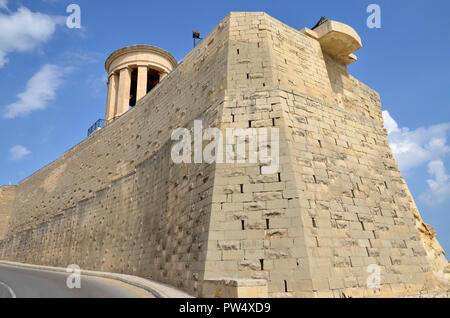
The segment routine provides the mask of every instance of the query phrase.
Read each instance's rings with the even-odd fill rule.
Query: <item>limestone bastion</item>
[[[362,47],[362,40],[351,27],[339,22],[325,19],[312,29],[296,30],[263,13],[232,12],[178,64],[170,53],[152,46],[142,45],[127,47],[114,52],[107,60],[108,86],[105,125],[54,162],[25,179],[16,187],[2,187],[0,193],[0,259],[41,265],[62,266],[77,264],[83,269],[131,274],[170,284],[199,297],[400,297],[440,291],[448,281],[450,268],[432,227],[424,224],[388,143],[387,132],[384,128],[379,94],[348,74],[347,66],[357,60],[354,52]],[[262,175],[259,163],[175,164],[171,158],[172,132],[181,127],[193,130],[195,120],[202,120],[205,127],[228,128],[279,128],[280,163],[278,173]],[[368,286],[370,265],[380,267],[380,285],[375,289]]]

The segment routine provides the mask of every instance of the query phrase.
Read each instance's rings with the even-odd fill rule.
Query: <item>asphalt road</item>
[[[104,278],[87,276],[81,275],[81,289],[68,289],[66,282],[70,274],[30,269],[26,269],[10,266],[0,265],[0,298],[154,298],[154,296],[142,289],[117,281]]]

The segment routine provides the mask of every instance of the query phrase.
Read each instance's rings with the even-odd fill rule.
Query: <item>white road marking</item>
[[[7,289],[10,294],[12,298],[16,298],[16,294],[14,292],[11,287],[4,283],[0,281],[0,285],[4,286]]]

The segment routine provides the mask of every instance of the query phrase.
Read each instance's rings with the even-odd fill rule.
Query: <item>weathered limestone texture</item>
[[[347,65],[356,59],[347,45],[341,55],[332,45],[332,37],[310,30],[297,31],[264,13],[243,13],[230,14],[157,86],[130,110],[19,185],[6,239],[0,243],[0,259],[55,266],[63,266],[75,263],[86,269],[127,273],[172,284],[198,296],[237,297],[398,297],[432,293],[442,290],[436,277],[444,279],[445,256],[430,227],[424,226],[388,143],[382,117],[380,99],[377,93],[348,74]],[[204,127],[233,128],[278,128],[280,132],[280,172],[268,176],[261,173],[261,164],[174,164],[170,158],[172,130],[181,127],[192,129],[194,119],[202,119]],[[381,288],[375,291],[367,287],[368,265],[377,264],[381,269]],[[332,30],[352,34],[348,28],[334,23]],[[320,44],[326,44],[327,55]]]
[[[97,270],[131,274],[171,284],[195,294],[203,277],[215,165],[175,165],[171,159],[171,132],[178,127],[192,127],[194,119],[201,118],[207,126],[217,126],[226,83],[227,65],[227,47],[229,23],[227,18],[157,86],[132,109],[92,135],[51,164],[20,183],[6,240],[0,243],[0,259],[50,266],[66,266],[74,263],[87,270]]]
[[[4,238],[6,231],[7,225],[9,221],[10,215],[11,215],[14,202],[15,195],[17,187],[15,186],[4,186],[0,188],[0,240]]]

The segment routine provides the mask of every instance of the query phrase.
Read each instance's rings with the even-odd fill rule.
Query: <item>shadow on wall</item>
[[[337,62],[330,57],[324,52],[324,58],[332,90],[336,94],[344,94],[344,87],[346,82],[350,81],[350,77],[347,70],[346,66]]]

